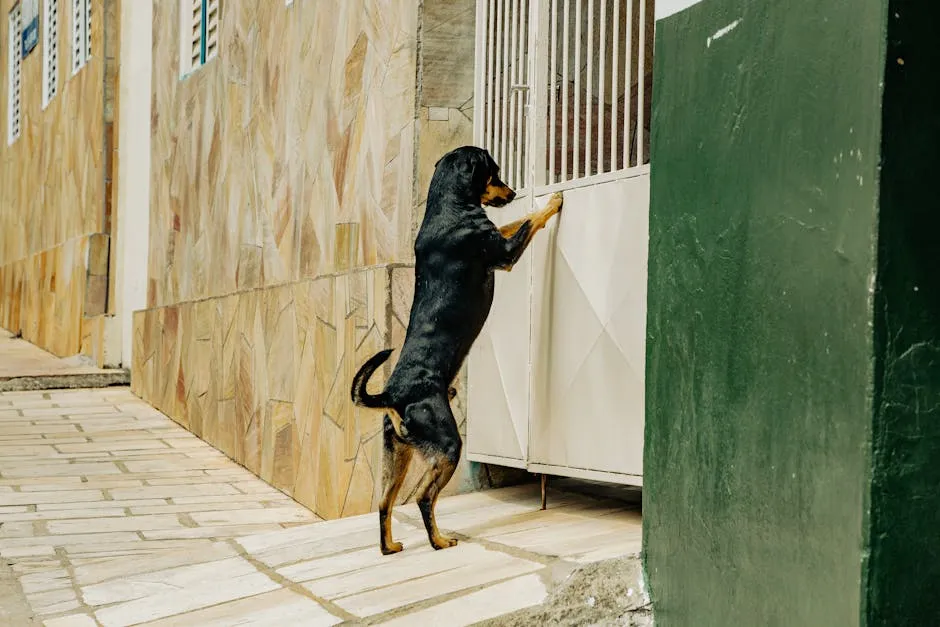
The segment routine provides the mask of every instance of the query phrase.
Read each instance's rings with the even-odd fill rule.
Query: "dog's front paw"
[[[564,200],[563,196],[563,192],[558,191],[554,193],[549,200],[549,205],[553,207],[555,211],[560,211],[563,205]]]
[[[393,542],[385,546],[384,544],[380,547],[383,555],[391,555],[403,551],[403,546],[401,542]]]

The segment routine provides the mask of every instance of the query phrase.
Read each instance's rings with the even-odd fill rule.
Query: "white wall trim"
[[[120,336],[120,361],[124,367],[130,368],[133,344],[133,311],[146,308],[149,250],[151,140],[150,135],[153,7],[151,2],[121,2],[121,52],[118,145],[122,147],[116,175],[117,183],[117,230],[115,248],[118,255],[115,274],[115,313]]]
[[[655,19],[658,20],[671,16],[701,2],[703,0],[659,0],[655,6]]]

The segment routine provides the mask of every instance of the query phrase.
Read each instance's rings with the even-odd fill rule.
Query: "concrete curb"
[[[130,374],[128,370],[114,370],[97,373],[65,374],[9,377],[0,379],[0,392],[32,391],[57,389],[100,388],[129,385],[130,381]]]
[[[573,627],[591,625],[618,625],[628,627],[650,627],[654,625],[652,607],[645,584],[641,558],[637,556],[628,556],[584,565],[578,568],[552,590],[542,604],[478,623],[474,627],[528,627],[534,625],[545,625]]]

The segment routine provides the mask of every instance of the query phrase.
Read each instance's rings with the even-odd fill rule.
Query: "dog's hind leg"
[[[458,540],[441,535],[436,522],[435,509],[439,494],[453,476],[460,458],[462,443],[455,419],[445,395],[422,402],[419,406],[409,409],[406,419],[410,436],[420,436],[420,441],[416,438],[415,446],[420,450],[429,467],[417,490],[418,497],[417,501],[427,532],[430,543],[436,550],[456,546]]]
[[[384,493],[379,508],[380,536],[380,546],[382,554],[387,555],[399,552],[403,549],[402,544],[393,540],[391,525],[391,518],[392,510],[405,477],[413,454],[413,449],[398,437],[389,415],[385,415],[383,422],[383,475]]]
[[[424,477],[418,491],[419,495],[418,504],[428,535],[431,544],[436,550],[455,546],[458,540],[442,535],[437,525],[435,511],[437,501],[441,491],[447,484],[454,474],[459,458],[459,447],[448,452],[444,452],[428,455],[428,460],[430,467]]]

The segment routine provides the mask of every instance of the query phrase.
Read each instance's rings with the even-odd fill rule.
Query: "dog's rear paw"
[[[392,544],[386,545],[381,546],[381,551],[383,555],[391,555],[402,551],[403,547],[402,543],[398,542],[393,542]]]
[[[432,545],[436,551],[437,550],[453,547],[457,545],[459,541],[455,538],[451,538],[446,536],[439,536],[432,541]]]

